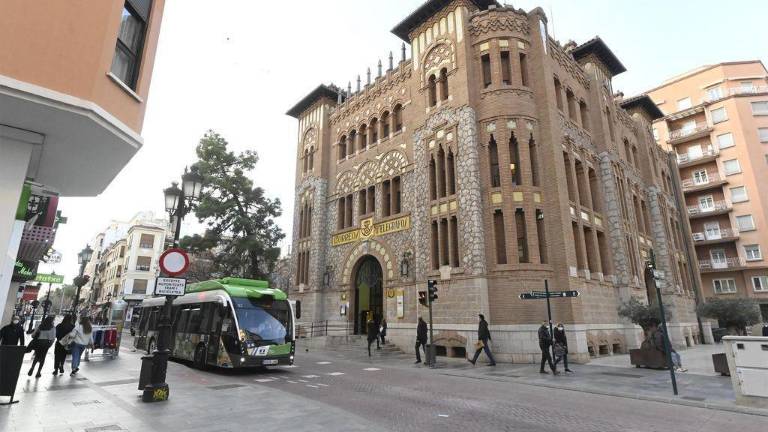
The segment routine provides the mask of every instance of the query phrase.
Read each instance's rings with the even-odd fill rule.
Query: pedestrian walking
[[[423,350],[428,364],[429,362],[429,356],[426,349],[427,337],[428,331],[427,324],[421,316],[418,319],[416,341],[415,347],[416,359],[416,365],[422,362],[420,354],[420,350]]]
[[[538,331],[538,335],[539,343],[542,354],[541,356],[540,373],[547,374],[544,368],[545,362],[548,363],[554,375],[558,375],[558,373],[550,355],[550,349],[552,345],[552,337],[546,322],[544,321]]]
[[[64,320],[55,327],[57,342],[54,348],[54,368],[53,375],[64,374],[64,365],[66,361],[66,357],[69,351],[69,347],[62,345],[62,341],[74,328],[74,324],[72,323],[72,319],[70,315],[65,315]]]
[[[554,362],[555,368],[562,359],[564,366],[564,371],[567,373],[572,373],[574,372],[568,368],[568,348],[567,339],[563,323],[558,323],[554,330],[554,344],[555,360]]]
[[[10,323],[4,326],[0,330],[0,345],[17,345],[24,346],[25,343],[24,338],[24,331],[22,326],[20,316],[14,315]]]
[[[387,331],[387,322],[385,317],[380,324],[379,332],[379,336],[381,341],[381,345],[385,345],[386,343],[385,339]]]
[[[493,366],[497,365],[490,349],[489,344],[491,337],[487,322],[483,314],[479,314],[478,341],[476,344],[476,350],[473,359],[469,360],[474,366],[481,352],[484,351],[490,361],[489,366]]]
[[[367,334],[368,348],[368,352],[369,358],[371,355],[371,346],[375,340],[377,345],[377,349],[380,349],[378,335],[378,325],[372,318],[367,321]]]
[[[660,351],[666,355],[666,349],[665,338],[664,334],[663,329],[657,328],[653,335],[653,340],[655,348]],[[675,371],[680,372],[687,372],[687,369],[683,368],[680,354],[671,346],[671,340],[670,342],[670,355]]]
[[[82,316],[79,323],[62,342],[66,342],[68,339],[72,339],[71,348],[71,355],[72,353],[71,366],[72,370],[70,375],[72,376],[76,375],[78,371],[82,353],[88,347],[92,345],[92,328],[90,320],[87,316]]]
[[[764,337],[768,337],[768,323],[764,323],[762,330],[762,336]]]
[[[35,366],[39,364],[37,373],[34,377],[41,378],[41,371],[45,361],[48,350],[55,340],[54,316],[47,316],[33,333],[32,340],[27,347],[26,352],[34,351],[34,355],[32,364],[28,372],[28,376],[32,376]]]

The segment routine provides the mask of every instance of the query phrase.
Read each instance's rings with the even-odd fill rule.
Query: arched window
[[[398,104],[394,107],[393,111],[394,131],[395,133],[400,132],[402,129],[402,104]]]
[[[539,186],[539,176],[538,159],[536,143],[531,133],[529,140],[529,153],[531,168],[532,186]]]
[[[568,111],[568,118],[576,123],[577,117],[575,97],[573,92],[569,88],[566,91],[566,99]]]
[[[430,197],[431,200],[437,200],[436,175],[436,166],[434,156],[431,155],[429,165]]]
[[[366,124],[362,124],[359,129],[359,146],[360,150],[365,150],[367,147],[368,143],[367,128]]]
[[[442,68],[440,72],[440,92],[441,100],[446,101],[449,96],[449,92],[447,72],[447,68]]]
[[[554,78],[554,84],[556,100],[556,105],[558,109],[563,110],[562,87],[560,82],[558,78]]]
[[[446,196],[446,181],[445,152],[441,146],[437,155],[437,160],[438,170],[437,168],[438,194],[441,199]]]
[[[450,148],[447,157],[447,169],[448,195],[454,195],[456,192],[455,167],[455,159],[453,153]]]
[[[313,171],[314,163],[313,165],[314,157],[314,149],[312,146],[309,150],[309,165],[308,169],[309,171]]]
[[[382,139],[386,139],[389,137],[390,133],[390,116],[389,111],[385,111],[382,115],[381,122],[381,137]]]
[[[512,133],[510,137],[509,144],[510,172],[511,177],[513,185],[521,185],[521,171],[519,159],[519,151],[518,142],[514,133]]]
[[[378,120],[374,117],[370,122],[369,134],[370,136],[370,144],[374,144],[379,141],[378,140],[379,135],[378,134]]]
[[[436,91],[436,78],[434,74],[431,74],[428,79],[428,103],[430,107],[435,106],[437,102]]]
[[[340,140],[338,146],[338,159],[341,160],[345,159],[347,154],[347,139],[346,135],[345,135],[340,138]]]
[[[491,136],[488,148],[489,150],[489,159],[490,175],[491,187],[500,187],[499,162],[498,155],[498,151],[497,144],[492,134]]]
[[[357,133],[354,129],[350,132],[349,139],[347,153],[351,155],[354,155],[356,151],[356,147]]]
[[[586,103],[582,100],[580,100],[579,104],[580,116],[581,120],[582,128],[588,131],[590,130],[589,119],[588,111]]]
[[[308,150],[305,150],[303,155],[302,160],[303,165],[302,168],[302,173],[306,173],[308,168]]]

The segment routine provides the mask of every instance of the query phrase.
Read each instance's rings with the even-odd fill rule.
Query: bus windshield
[[[291,312],[287,301],[265,301],[258,299],[239,297],[232,297],[239,326],[255,343],[276,344],[283,344],[290,341],[290,332]]]

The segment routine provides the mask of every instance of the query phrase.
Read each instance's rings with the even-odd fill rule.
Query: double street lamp
[[[72,314],[75,319],[77,319],[77,310],[80,299],[80,292],[82,287],[88,283],[90,277],[84,274],[85,268],[87,264],[91,259],[94,252],[88,244],[85,248],[78,253],[78,264],[80,265],[79,274],[73,281],[77,288],[72,310]]]
[[[158,325],[158,332],[157,349],[153,352],[150,384],[144,388],[142,398],[143,402],[149,402],[167,400],[169,395],[169,387],[166,382],[167,364],[170,353],[171,323],[171,316],[173,297],[167,296]],[[197,167],[193,166],[190,171],[185,168],[180,189],[177,182],[173,182],[171,186],[164,190],[165,208],[174,226],[173,246],[178,248],[182,220],[187,213],[192,210],[195,202],[199,199],[203,184],[203,177],[199,173]]]

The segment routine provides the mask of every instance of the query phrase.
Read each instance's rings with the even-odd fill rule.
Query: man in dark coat
[[[473,359],[469,360],[474,366],[481,352],[485,351],[486,355],[490,361],[489,366],[495,366],[496,363],[489,346],[489,342],[491,337],[487,322],[485,319],[483,314],[479,314],[478,340],[478,344],[482,344],[482,346],[478,346],[475,352]]]
[[[567,359],[568,352],[567,337],[562,323],[558,323],[554,330],[555,355],[557,356],[554,362],[555,368],[562,359],[564,366],[564,371],[567,373],[573,373],[573,371],[569,369],[568,364],[568,357]]]
[[[24,331],[18,316],[13,316],[11,323],[8,324],[0,329],[0,345],[19,345],[24,346]]]
[[[552,338],[548,328],[547,323],[542,323],[542,324],[538,331],[538,336],[540,348],[542,353],[541,360],[540,369],[540,373],[545,374],[547,373],[544,368],[546,361],[548,363],[554,375],[558,375],[550,354],[550,349],[552,345]]]
[[[368,348],[368,352],[369,358],[371,355],[371,346],[374,341],[376,341],[377,349],[379,349],[378,324],[373,319],[369,319],[367,323],[367,334]]]
[[[764,324],[762,330],[762,336],[767,337],[768,337],[768,324]]]
[[[424,349],[423,350],[427,359],[429,359],[426,349],[426,344],[428,339],[427,336],[428,331],[427,324],[422,317],[418,317],[417,334],[415,347],[416,359],[416,364],[421,363],[420,349]]]

